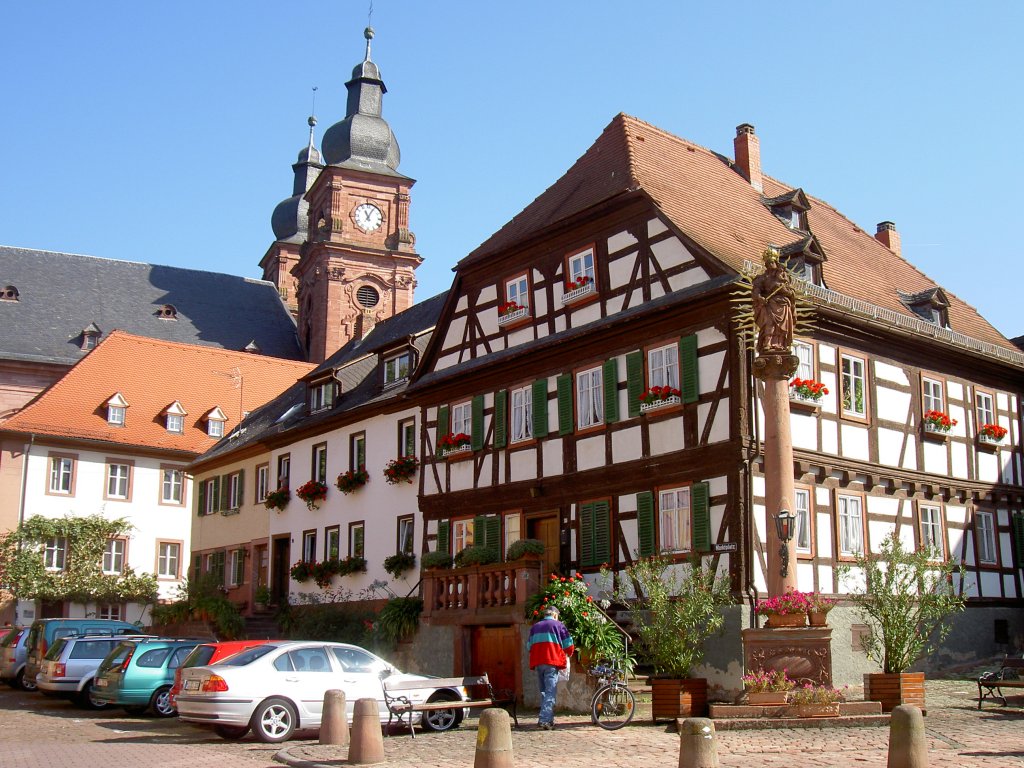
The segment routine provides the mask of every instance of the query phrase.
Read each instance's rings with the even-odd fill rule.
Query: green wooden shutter
[[[545,377],[534,382],[532,386],[532,416],[533,422],[532,426],[533,436],[538,440],[546,437],[549,429],[548,418],[548,382]]]
[[[219,511],[221,508],[220,504],[221,492],[221,477],[219,476],[213,478],[212,499],[210,509],[214,511]]]
[[[220,504],[219,509],[222,511],[229,509],[230,495],[229,491],[230,487],[230,475],[223,475],[221,479],[219,495],[220,495]]]
[[[644,389],[644,355],[642,351],[636,351],[626,354],[627,396],[627,410],[629,417],[635,417],[640,415],[640,397]]]
[[[496,449],[505,448],[507,441],[507,408],[508,394],[507,390],[501,390],[495,393],[494,400],[494,446]]]
[[[483,515],[479,515],[473,518],[473,539],[474,545],[485,546],[486,544],[486,519]]]
[[[594,565],[593,545],[594,515],[594,503],[583,504],[579,508],[579,524],[580,548],[579,555],[580,565],[585,567]]]
[[[710,500],[709,485],[705,482],[694,483],[691,489],[691,499],[693,542],[693,550],[703,552],[710,551],[711,547]]]
[[[637,494],[638,535],[639,557],[648,557],[656,554],[655,535],[655,510],[653,493],[646,491]]]
[[[193,579],[197,580],[201,577],[202,555],[196,555],[194,560],[193,575]]]
[[[681,338],[678,345],[682,402],[687,403],[693,403],[699,401],[698,354],[697,335],[691,335]]]
[[[450,521],[439,521],[438,525],[437,542],[436,551],[443,552],[449,552],[450,547],[449,542]]]
[[[474,451],[482,450],[484,446],[484,395],[478,395],[473,398],[471,402],[471,446]]]
[[[416,456],[416,438],[415,421],[411,426],[411,428],[406,427],[404,430],[404,442],[405,440],[404,453],[407,456]]]
[[[1017,563],[1018,567],[1024,566],[1024,515],[1015,512],[1012,518],[1013,532],[1017,554]]]
[[[617,422],[619,418],[618,403],[618,375],[617,358],[613,358],[606,361],[603,366],[604,421],[609,424]]]
[[[245,475],[244,470],[240,469],[238,473],[238,494],[237,499],[238,507],[241,508],[244,502],[244,477]]]
[[[498,562],[504,559],[501,544],[501,519],[496,515],[492,515],[485,518],[484,525],[486,546],[495,556]]]
[[[435,443],[435,451],[438,456],[441,452],[440,438],[449,433],[449,407],[446,405],[438,407]]]
[[[574,430],[573,407],[573,377],[567,373],[556,377],[559,426],[559,435],[570,435]]]
[[[225,551],[217,551],[212,558],[213,564],[213,570],[215,574],[216,583],[220,586],[224,585],[225,575],[224,571],[225,565]]]
[[[204,479],[203,481],[196,481],[196,485],[198,485],[197,498],[197,516],[204,516],[206,508],[206,483]]]

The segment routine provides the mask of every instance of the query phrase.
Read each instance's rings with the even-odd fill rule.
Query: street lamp
[[[788,574],[789,557],[788,543],[793,537],[793,524],[797,517],[787,509],[783,509],[776,515],[775,520],[777,535],[780,541],[781,576],[785,578]]]

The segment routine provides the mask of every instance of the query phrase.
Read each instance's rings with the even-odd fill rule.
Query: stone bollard
[[[375,764],[383,762],[385,758],[384,753],[382,730],[379,715],[378,703],[376,699],[365,698],[355,701],[350,745],[347,762],[354,764]]]
[[[688,718],[679,722],[680,746],[678,768],[718,768],[717,746],[713,720],[706,718]]]
[[[894,708],[891,714],[887,768],[928,768],[928,756],[922,710],[914,705],[899,705]]]
[[[340,745],[344,746],[349,744],[349,731],[346,707],[347,701],[343,690],[331,689],[325,692],[319,739],[320,744]]]
[[[479,718],[477,742],[475,751],[474,768],[513,768],[513,757],[510,718],[508,713],[502,708],[487,708],[481,714]]]

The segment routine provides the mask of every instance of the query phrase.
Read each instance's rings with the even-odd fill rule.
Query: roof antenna
[[[307,121],[310,129],[309,142],[309,150],[313,150],[314,146],[314,128],[317,123],[315,116],[315,107],[316,93],[318,89],[317,85],[312,87],[313,94],[312,99],[312,107],[311,114]]]

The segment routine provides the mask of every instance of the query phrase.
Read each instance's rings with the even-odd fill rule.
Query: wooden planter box
[[[925,701],[925,675],[922,671],[913,673],[871,674],[864,674],[864,698],[868,701],[877,701],[881,703],[883,712],[891,712],[893,708],[901,704],[909,704],[919,707],[923,712],[926,708]]]
[[[650,679],[652,690],[652,721],[693,717],[705,717],[707,712],[707,680],[702,678],[692,679],[660,678],[656,677]]]
[[[768,691],[764,692],[747,692],[747,704],[751,706],[786,706],[788,702],[788,693],[785,691]]]

